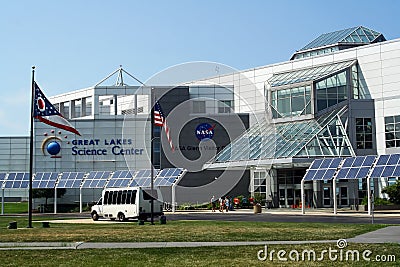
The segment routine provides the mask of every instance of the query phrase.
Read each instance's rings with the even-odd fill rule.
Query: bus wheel
[[[91,216],[93,220],[93,221],[97,221],[99,219],[99,215],[95,212],[94,211],[91,215]]]
[[[117,216],[119,221],[121,222],[125,221],[125,216],[122,212],[117,215],[119,216]]]

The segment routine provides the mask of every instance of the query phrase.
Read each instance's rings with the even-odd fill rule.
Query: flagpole
[[[33,134],[34,126],[33,128],[34,120],[33,115],[34,105],[35,85],[35,81],[34,77],[35,73],[35,66],[32,66],[32,79],[31,98],[31,102],[30,123],[30,147],[29,168],[29,192],[28,213],[28,228],[32,228],[32,208],[33,200],[32,202],[33,196],[32,188],[33,172],[33,146],[34,142],[33,138]]]
[[[151,165],[151,211],[151,223],[153,226],[154,222],[154,203],[153,198],[155,194],[153,193],[154,185],[154,167],[153,163],[154,159],[153,145],[154,133],[154,112],[155,98],[153,90],[152,89],[150,90],[151,94],[151,140]]]

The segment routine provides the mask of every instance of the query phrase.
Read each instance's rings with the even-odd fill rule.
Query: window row
[[[136,200],[136,198],[137,190],[121,190],[117,191],[106,191],[104,195],[104,199],[103,203],[106,204],[110,205],[123,204],[135,204]]]

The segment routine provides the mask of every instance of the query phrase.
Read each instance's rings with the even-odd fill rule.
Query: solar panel
[[[32,188],[55,188],[55,185],[59,174],[54,172],[37,172],[33,178],[32,184]]]
[[[324,159],[316,159],[311,165],[304,177],[305,182],[306,181],[317,180],[329,180],[333,179],[334,175],[342,160],[341,158],[326,158]]]
[[[56,187],[59,188],[80,188],[80,186],[84,177],[85,173],[83,172],[66,172],[62,173],[61,177]]]
[[[168,168],[160,171],[154,182],[154,185],[157,186],[170,186],[175,183],[175,182],[182,173],[183,171],[183,169],[179,168]]]
[[[82,188],[104,188],[109,177],[111,173],[110,171],[91,171],[88,175],[84,180],[82,186]]]
[[[343,163],[342,166],[337,175],[337,179],[355,179],[366,178],[370,169],[376,158],[376,156],[374,155],[371,155],[367,156],[360,156],[356,157],[346,158]]]
[[[7,177],[7,180],[3,183],[4,188],[28,188],[29,186],[29,173],[22,172],[24,173],[18,172],[20,173],[9,173]]]
[[[390,155],[380,155],[374,168],[371,174],[371,178],[395,177],[400,177],[400,154],[392,154]]]
[[[130,186],[151,187],[151,170],[149,169],[142,169],[137,172],[135,178],[131,181]],[[154,173],[153,171],[154,176],[153,179],[155,179],[159,171],[160,170],[154,169]]]
[[[5,181],[7,173],[0,173],[0,188],[3,188],[3,182]]]
[[[132,173],[134,173],[134,171],[125,170],[123,171],[115,171],[112,176],[108,182],[107,187],[127,187],[130,183],[133,177]]]

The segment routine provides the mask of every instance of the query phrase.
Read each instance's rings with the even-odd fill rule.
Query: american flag
[[[163,127],[164,130],[166,134],[167,138],[168,141],[172,151],[176,150],[174,148],[174,147],[170,133],[170,129],[167,123],[167,121],[163,113],[160,105],[158,101],[157,100],[154,106],[154,114],[153,112],[154,118],[154,125],[158,126]]]
[[[33,117],[44,123],[49,125],[55,127],[74,133],[80,136],[80,133],[68,122],[50,102],[45,96],[35,81],[34,83],[35,89],[34,102],[34,106]]]

